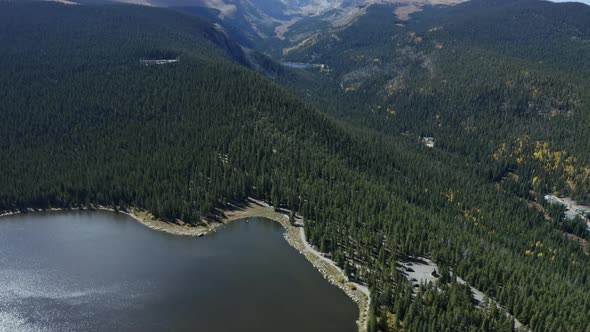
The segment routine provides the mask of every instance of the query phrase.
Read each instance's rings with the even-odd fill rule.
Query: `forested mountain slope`
[[[307,94],[326,100],[346,100],[345,107],[336,110],[354,121],[361,121],[394,134],[407,133],[418,136],[435,136],[437,147],[466,156],[478,161],[499,162],[496,178],[502,178],[508,171],[517,171],[522,180],[513,187],[526,197],[530,189],[535,190],[537,200],[545,193],[556,191],[573,196],[584,201],[590,200],[590,179],[587,174],[590,142],[584,133],[590,124],[590,86],[587,81],[590,52],[590,6],[577,3],[557,4],[545,1],[481,1],[475,0],[451,7],[432,7],[413,15],[409,21],[395,21],[392,12],[394,7],[375,6],[370,8],[368,14],[349,28],[321,32],[313,42],[290,49],[285,58],[290,61],[322,63],[330,69],[317,74],[318,80],[329,88],[305,90]],[[552,170],[538,156],[542,149],[563,155]],[[534,177],[542,180],[533,187]]]
[[[512,330],[513,322],[494,306],[477,308],[469,289],[449,276],[451,271],[495,299],[512,314],[534,331],[580,331],[587,328],[590,263],[576,243],[564,238],[559,218],[546,218],[504,184],[492,182],[504,164],[490,162],[452,138],[451,123],[431,123],[429,107],[416,107],[418,101],[427,100],[430,106],[469,102],[463,95],[435,94],[428,100],[410,87],[428,84],[428,67],[398,67],[412,74],[396,99],[381,99],[379,84],[341,92],[331,84],[340,80],[346,69],[339,61],[373,59],[372,50],[384,57],[390,51],[374,48],[380,21],[368,14],[374,33],[356,41],[360,54],[351,49],[341,58],[326,53],[324,59],[334,71],[324,76],[305,75],[306,79],[318,77],[317,86],[325,85],[324,93],[310,99],[316,105],[334,104],[320,112],[257,73],[240,65],[242,58],[230,36],[204,19],[170,10],[132,6],[67,6],[51,3],[0,3],[0,159],[0,210],[97,204],[146,209],[165,219],[198,223],[202,217],[251,195],[303,214],[307,238],[329,255],[354,279],[367,283],[374,295],[369,327],[370,331],[422,330],[459,331],[482,330]],[[431,257],[440,267],[442,280],[438,285],[414,289],[397,268],[400,261],[418,255]],[[437,136],[437,149],[424,148],[414,137],[432,130]],[[372,121],[362,121],[360,110],[372,109]],[[174,59],[179,61],[160,65],[140,60]],[[393,112],[382,113],[390,100],[397,100]],[[464,136],[478,145],[476,134]],[[358,119],[358,126],[341,120]],[[289,83],[298,91],[305,91],[294,82]],[[415,38],[405,31],[399,37]],[[354,37],[356,30],[342,30]]]
[[[1,16],[2,71],[2,168],[4,172],[0,204],[4,210],[32,206],[66,206],[89,202],[108,204],[133,205],[151,210],[165,218],[199,222],[199,216],[212,212],[214,206],[223,200],[244,198],[255,183],[264,194],[271,183],[271,168],[277,167],[276,173],[286,172],[277,163],[287,164],[290,159],[276,150],[289,147],[291,140],[300,148],[308,144],[313,148],[305,154],[329,158],[328,140],[321,140],[316,130],[328,131],[330,139],[338,140],[339,134],[325,119],[255,73],[232,64],[242,59],[234,53],[232,43],[209,22],[171,11],[133,6],[65,6],[47,3],[4,3]],[[178,62],[157,65],[143,62],[159,59],[178,59]]]
[[[471,1],[454,7],[433,7],[412,15],[409,21],[396,20],[394,16],[395,6],[372,6],[367,14],[349,27],[332,29],[312,28],[303,21],[290,32],[294,35],[315,32],[316,36],[305,43],[285,45],[284,41],[271,44],[269,52],[283,55],[283,60],[325,65],[322,70],[308,69],[304,73],[316,76],[316,86],[310,87],[308,81],[294,87],[301,95],[331,113],[352,123],[374,129],[385,135],[418,139],[425,136],[434,137],[435,149],[444,155],[445,164],[450,156],[468,166],[454,171],[459,177],[471,170],[479,170],[480,186],[493,185],[526,201],[544,203],[542,195],[553,192],[571,196],[583,202],[589,202],[590,192],[589,151],[590,141],[585,133],[590,124],[590,87],[587,80],[588,36],[590,7],[580,4],[558,4],[542,1]],[[584,222],[564,222],[557,213],[551,227],[558,231],[573,232],[587,239],[588,235]],[[576,330],[572,327],[548,327],[555,323],[552,318],[542,323],[537,320],[542,309],[536,306],[533,321],[523,319],[535,330]],[[480,192],[477,205],[499,204],[489,196]],[[466,183],[461,191],[470,191],[476,183]],[[283,48],[281,53],[274,50],[277,46]],[[509,221],[511,217],[505,216],[499,219]]]

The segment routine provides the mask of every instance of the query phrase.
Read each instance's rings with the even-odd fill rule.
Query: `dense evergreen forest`
[[[511,44],[494,31],[498,42],[483,39],[479,45],[463,30],[485,28],[486,20],[468,21],[477,5],[458,6],[441,16],[426,10],[412,22],[385,21],[391,10],[376,6],[351,28],[339,31],[343,43],[323,43],[323,49],[305,49],[291,59],[307,61],[313,53],[315,61],[328,64],[332,72],[289,72],[261,55],[265,68],[273,68],[275,83],[252,69],[251,60],[224,30],[190,13],[134,6],[66,6],[52,3],[0,2],[0,170],[0,210],[75,206],[93,204],[143,208],[164,219],[196,223],[228,204],[252,195],[303,214],[308,239],[331,256],[352,278],[368,284],[373,295],[369,331],[510,331],[514,326],[504,309],[534,331],[586,331],[590,309],[589,258],[563,232],[574,230],[547,206],[547,215],[531,207],[530,201],[552,188],[583,198],[587,195],[584,169],[588,151],[583,131],[588,121],[586,66],[581,59],[562,60],[526,51],[527,58],[518,53],[520,40]],[[428,256],[440,266],[440,284],[414,289],[397,268],[409,256]],[[499,302],[502,308],[475,302],[468,288],[452,277],[457,275]],[[369,72],[384,75],[348,74],[378,61],[387,64]],[[436,137],[435,149],[425,148],[416,138],[427,135]],[[567,18],[585,41],[584,21]],[[559,169],[543,168],[561,149]],[[147,65],[140,60],[179,59],[165,65]],[[559,50],[576,42],[568,34],[554,47]],[[502,5],[511,10],[521,4],[507,1]],[[537,2],[526,2],[538,10],[547,10]],[[576,186],[568,189],[561,184],[570,179]],[[538,58],[552,59],[548,65],[539,64]],[[578,178],[569,179],[572,167]],[[575,234],[589,238],[583,229]],[[550,15],[561,14],[548,6]]]
[[[543,1],[507,1],[472,1],[457,6],[427,8],[406,21],[392,19],[391,14],[396,6],[372,6],[367,14],[348,27],[319,32],[311,37],[315,42],[300,45],[286,53],[286,60],[324,64],[328,69],[319,73],[309,70],[304,74],[316,77],[316,87],[311,88],[307,77],[290,86],[303,97],[337,117],[398,139],[433,136],[437,146],[432,153],[444,161],[443,167],[449,167],[445,180],[436,177],[421,183],[430,192],[434,183],[442,181],[448,185],[471,179],[461,187],[450,186],[470,196],[471,209],[463,209],[463,217],[494,234],[498,228],[489,228],[476,217],[486,204],[497,223],[525,222],[529,228],[501,234],[502,241],[515,241],[545,222],[540,219],[532,222],[534,202],[544,204],[543,195],[552,192],[571,196],[582,202],[590,201],[589,143],[585,132],[590,125],[588,73],[590,7],[579,4],[555,4]],[[546,280],[536,286],[530,284],[531,276],[522,279],[519,297],[506,301],[497,291],[507,291],[507,275],[487,279],[494,291],[476,282],[533,330],[585,330],[587,326],[582,317],[577,327],[554,322],[555,312],[544,311],[551,299],[539,295],[529,296],[526,288],[533,292],[545,292],[556,285]],[[562,220],[558,211],[552,210],[545,216],[553,221],[543,234],[571,233],[588,239],[588,233],[583,222]],[[529,215],[497,215],[505,200],[516,200],[530,204]],[[546,252],[539,252],[536,240],[529,239],[529,248],[520,255],[546,257]],[[302,20],[291,32],[292,36],[308,35],[309,29]],[[460,274],[483,273],[470,262],[466,270],[450,265]],[[480,190],[491,185],[507,194],[504,198]],[[477,244],[463,246],[463,256],[472,254]],[[506,264],[499,262],[487,266],[500,272]],[[528,315],[516,307],[529,302]],[[380,317],[386,317],[391,306],[385,305]],[[453,260],[446,258],[436,260],[443,264]],[[453,167],[449,160],[465,163]],[[283,40],[274,47],[288,47]],[[433,204],[439,208],[446,204],[439,201]],[[447,218],[444,226],[448,227],[453,223]],[[577,274],[570,269],[562,275]],[[472,190],[472,186],[479,186],[478,193]],[[452,190],[447,196],[456,199]],[[588,287],[580,285],[577,292]],[[473,276],[481,282],[481,275]]]

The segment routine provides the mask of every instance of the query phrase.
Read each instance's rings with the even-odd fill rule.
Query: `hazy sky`
[[[557,2],[579,2],[584,3],[590,5],[590,0],[552,0],[550,1]]]

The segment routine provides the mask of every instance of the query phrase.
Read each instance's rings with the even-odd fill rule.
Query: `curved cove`
[[[74,211],[24,214],[0,218],[0,330],[21,331],[284,331],[356,331],[357,306],[342,291],[327,282],[313,266],[284,240],[282,227],[276,222],[260,218],[251,218],[247,221],[233,222],[214,233],[200,238],[180,237],[150,230],[126,216],[102,211]]]

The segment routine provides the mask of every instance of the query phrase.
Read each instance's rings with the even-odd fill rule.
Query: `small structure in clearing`
[[[161,65],[175,63],[180,61],[180,59],[176,58],[174,59],[140,59],[140,63],[147,66],[152,65]]]
[[[554,195],[549,194],[544,196],[545,201],[546,201],[551,205],[556,205],[563,206],[565,209],[564,214],[566,218],[572,220],[579,216],[580,217],[587,222],[589,230],[590,228],[590,207],[578,204],[574,201],[568,197],[560,198]]]
[[[424,145],[429,148],[434,148],[435,144],[435,140],[434,137],[422,137],[421,140]]]

